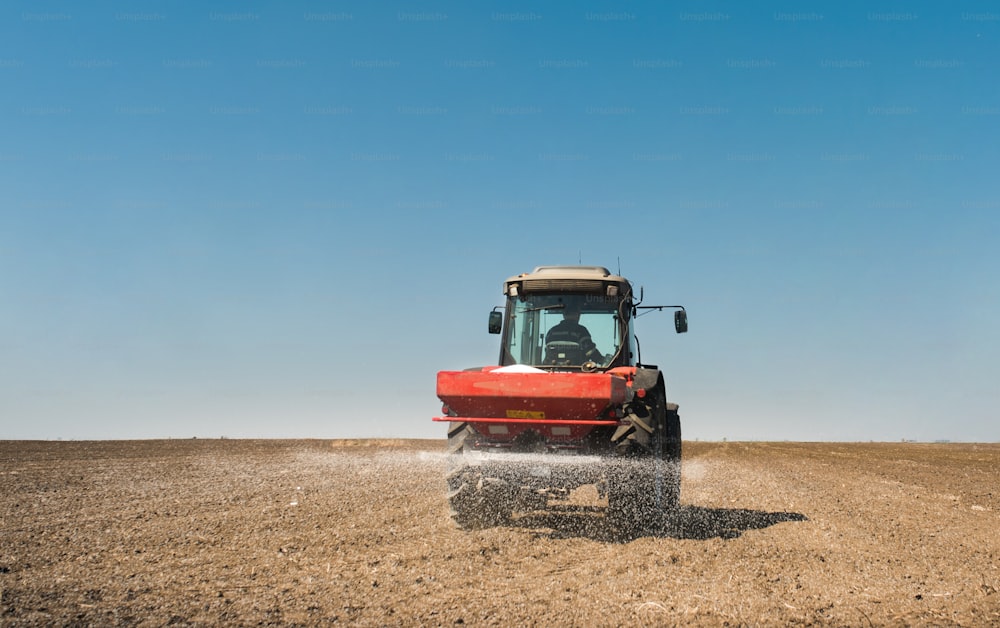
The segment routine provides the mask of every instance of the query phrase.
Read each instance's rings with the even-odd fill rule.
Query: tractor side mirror
[[[679,310],[674,313],[674,320],[676,333],[684,333],[688,331],[688,325],[686,311],[684,310]]]
[[[496,311],[494,310],[489,313],[488,330],[490,334],[497,334],[501,333],[502,327],[502,312]]]

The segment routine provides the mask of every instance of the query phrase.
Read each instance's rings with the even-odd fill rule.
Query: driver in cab
[[[573,304],[566,304],[563,313],[563,320],[549,330],[545,339],[545,343],[558,342],[570,342],[578,344],[584,362],[591,361],[601,365],[605,358],[593,341],[587,328],[579,323],[581,311],[579,305]]]

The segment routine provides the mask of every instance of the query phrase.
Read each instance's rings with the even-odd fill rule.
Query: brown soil
[[[452,527],[443,495],[443,443],[435,441],[311,441],[172,440],[128,442],[0,442],[0,625],[222,625],[343,623],[365,625],[853,625],[1000,625],[1000,445],[685,443],[682,508],[664,534],[618,539],[605,525],[597,494],[581,488],[572,507],[517,517],[511,525],[469,532]]]

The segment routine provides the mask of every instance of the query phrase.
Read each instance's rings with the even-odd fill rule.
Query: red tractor
[[[592,483],[608,502],[607,518],[621,530],[634,531],[655,528],[678,503],[680,490],[681,430],[677,405],[667,401],[663,376],[656,366],[642,363],[632,323],[641,311],[673,309],[676,333],[687,332],[687,316],[683,306],[644,306],[636,299],[629,281],[600,266],[542,266],[504,281],[505,309],[490,312],[488,332],[502,335],[499,364],[460,371],[440,371],[437,376],[437,394],[443,403],[443,415],[433,420],[448,422],[448,497],[454,521],[463,528],[503,524],[516,511],[544,510],[551,500],[567,499],[573,489]]]

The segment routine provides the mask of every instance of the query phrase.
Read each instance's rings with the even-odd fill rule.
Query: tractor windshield
[[[561,367],[577,367],[591,363],[599,367],[610,367],[619,353],[620,342],[625,338],[628,321],[623,321],[619,309],[620,299],[616,297],[603,297],[598,295],[528,294],[509,298],[507,327],[504,338],[503,364],[521,364],[544,368]]]

